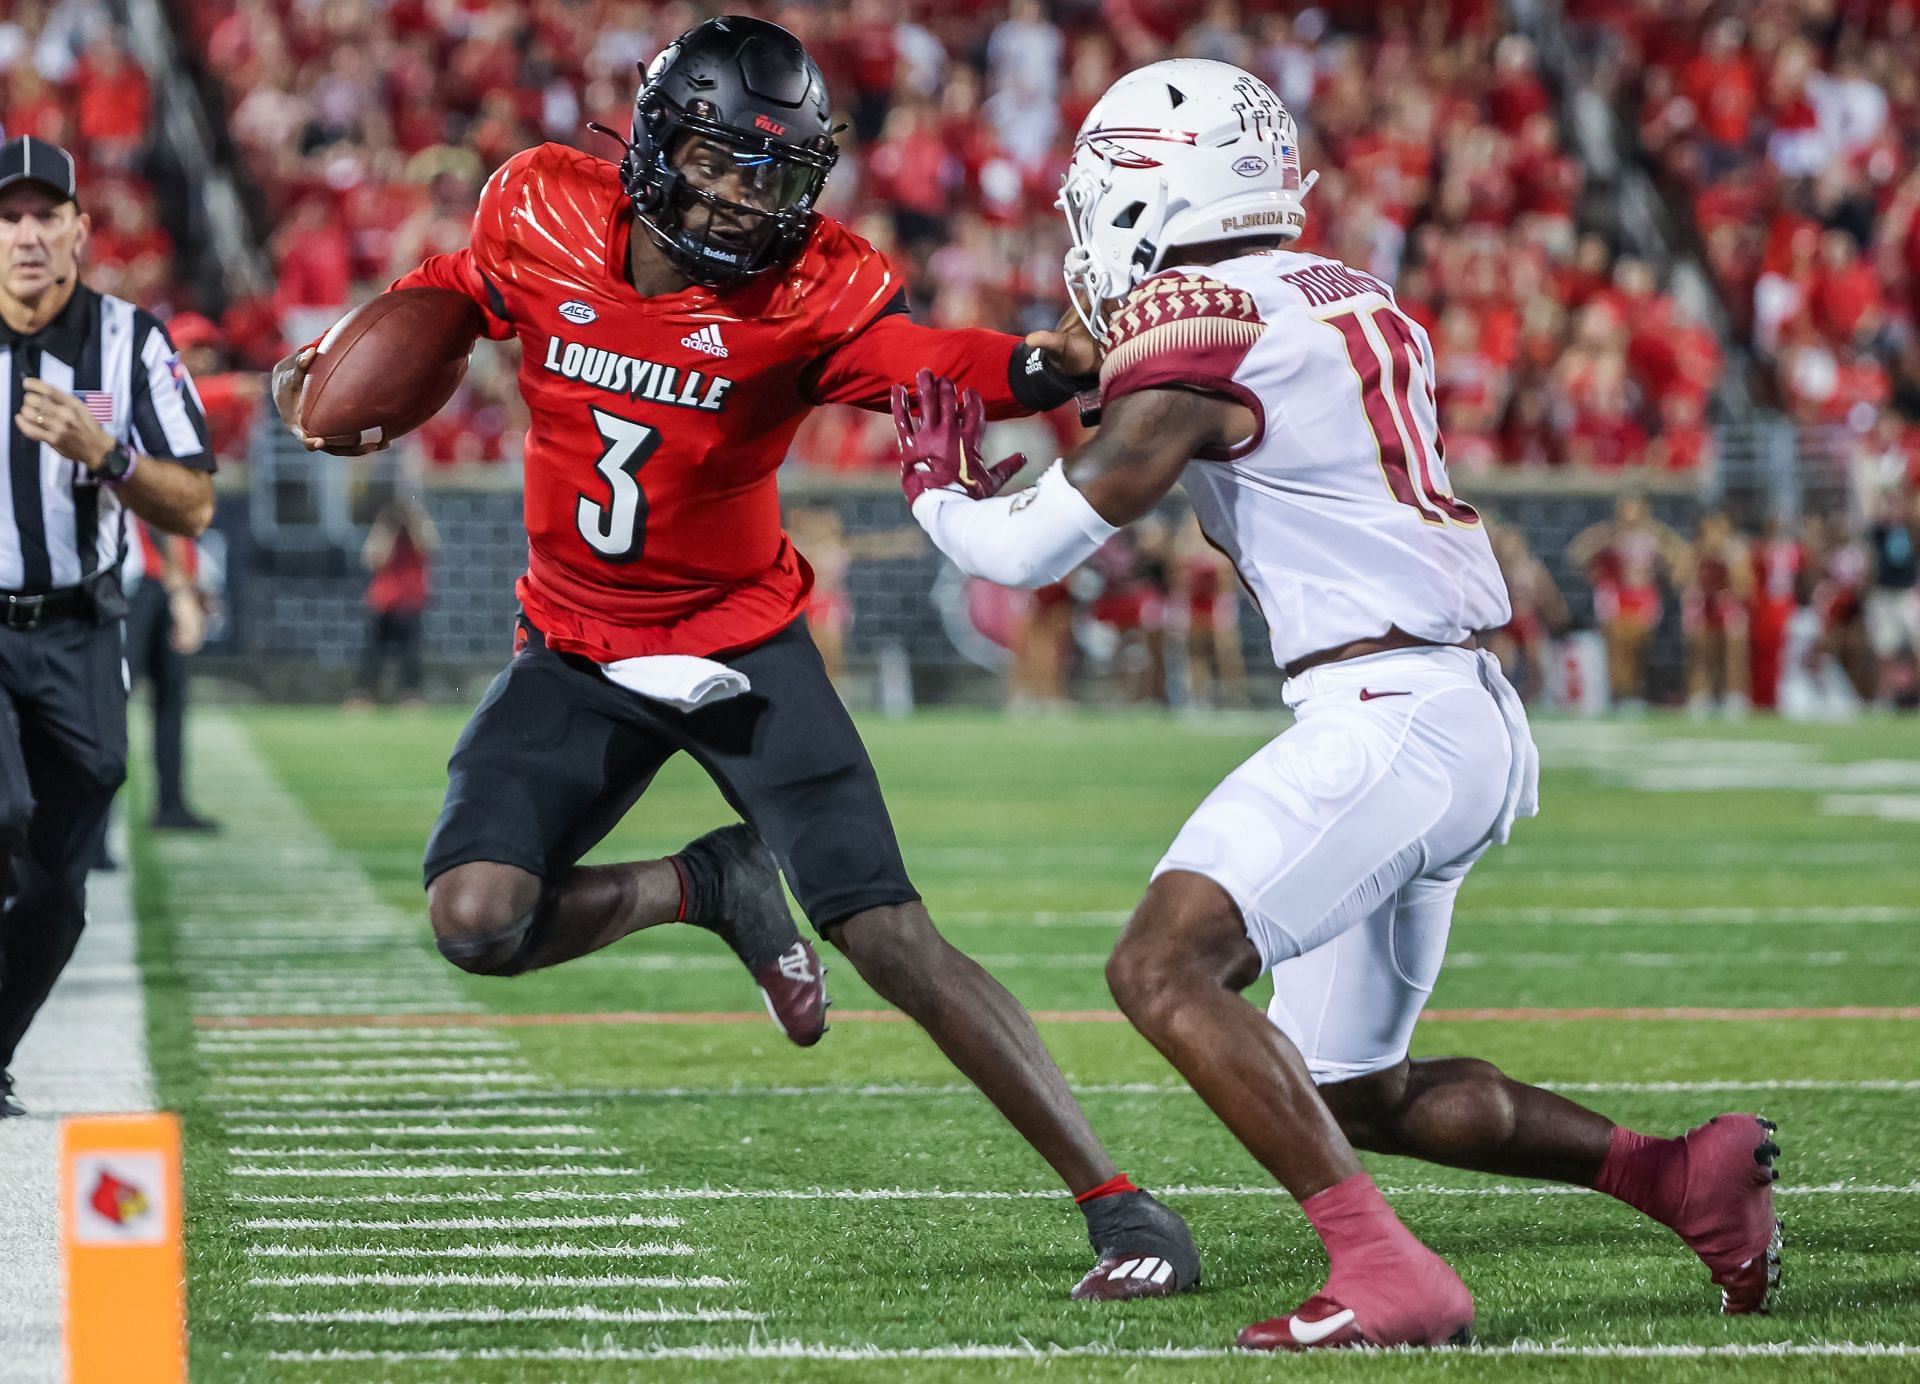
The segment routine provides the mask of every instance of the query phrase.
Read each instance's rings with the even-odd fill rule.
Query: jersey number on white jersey
[[[1355,309],[1321,319],[1341,333],[1360,388],[1364,411],[1376,442],[1382,473],[1392,498],[1417,510],[1428,524],[1479,527],[1480,519],[1473,507],[1456,498],[1448,487],[1431,373],[1411,322],[1391,304]],[[1418,366],[1429,418],[1435,421],[1424,428],[1412,405],[1411,386]]]

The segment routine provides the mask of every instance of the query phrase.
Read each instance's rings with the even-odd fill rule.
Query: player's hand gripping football
[[[317,353],[316,348],[308,347],[283,358],[274,368],[271,379],[274,401],[283,421],[308,451],[324,451],[337,456],[361,456],[386,449],[390,445],[386,440],[349,446],[326,446],[325,440],[307,433],[300,422],[300,401],[302,388]]]
[[[896,385],[891,394],[892,410],[902,455],[902,486],[910,505],[929,489],[947,489],[977,500],[993,497],[1028,463],[1024,454],[1016,453],[994,465],[985,463],[978,452],[985,424],[984,402],[975,390],[958,391],[952,380],[921,369],[916,378],[917,410],[905,385]]]

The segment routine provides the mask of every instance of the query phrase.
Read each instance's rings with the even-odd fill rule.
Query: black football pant
[[[0,851],[4,904],[0,909],[0,1069],[10,1064],[20,1041],[73,952],[85,921],[85,884],[115,792],[124,779],[126,767],[126,688],[119,620],[101,624],[64,618],[27,631],[0,627]]]
[[[173,646],[174,625],[168,593],[160,582],[142,580],[131,597],[126,622],[126,657],[131,680],[146,678],[150,682],[153,705],[153,747],[157,785],[157,806],[162,810],[184,808],[184,728],[189,678],[188,659]]]

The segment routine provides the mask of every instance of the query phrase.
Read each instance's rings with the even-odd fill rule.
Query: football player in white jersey
[[[1408,1060],[1410,1034],[1441,966],[1455,897],[1472,863],[1536,808],[1537,756],[1518,697],[1472,634],[1510,619],[1505,587],[1478,515],[1450,492],[1435,407],[1432,344],[1380,280],[1337,262],[1284,249],[1302,230],[1305,193],[1293,120],[1266,84],[1227,64],[1173,59],[1118,81],[1083,125],[1060,199],[1072,228],[1068,289],[1103,349],[1101,430],[1027,489],[996,498],[1025,458],[988,465],[979,457],[980,402],[923,372],[916,402],[896,390],[905,486],[917,521],[965,572],[1014,587],[1054,583],[1182,482],[1208,538],[1229,556],[1266,619],[1295,724],[1228,777],[1196,810],[1161,861],[1106,970],[1119,1006],[1301,1205],[1329,1253],[1327,1282],[1295,1310],[1246,1328],[1240,1344],[1260,1348],[1438,1344],[1466,1338],[1474,1308],[1461,1279],[1399,1221],[1356,1160],[1355,1146],[1495,1174],[1548,1178],[1601,1189],[1675,1229],[1709,1266],[1728,1313],[1763,1311],[1778,1269],[1770,1122],[1726,1114],[1674,1139],[1646,1137],[1474,1058]],[[1264,1016],[1239,993],[1270,970],[1275,994]]]

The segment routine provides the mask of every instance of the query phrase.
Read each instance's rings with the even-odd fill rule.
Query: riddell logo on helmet
[[[755,128],[775,136],[784,136],[788,127],[773,120],[764,115],[756,115],[754,122]]]
[[[1290,217],[1288,213],[1277,211],[1263,211],[1222,218],[1221,227],[1222,232],[1232,232],[1268,226],[1282,226],[1290,224]]]

